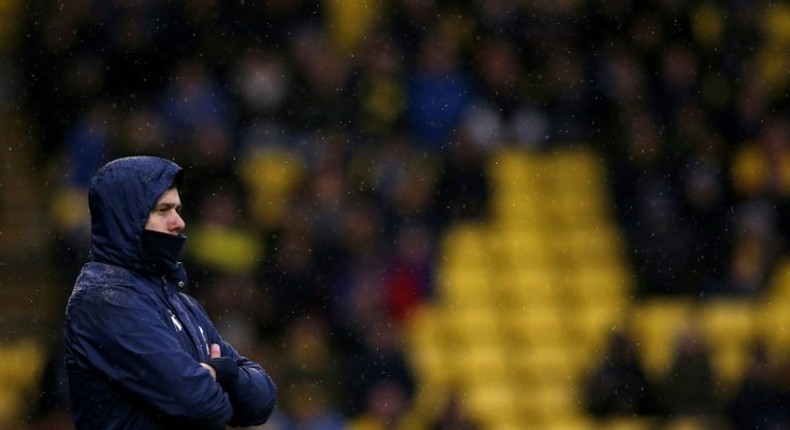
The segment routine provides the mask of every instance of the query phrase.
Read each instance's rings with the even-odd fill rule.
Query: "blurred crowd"
[[[650,429],[687,428],[701,430],[785,429],[790,427],[790,361],[785,357],[777,359],[763,342],[757,341],[749,348],[743,374],[738,381],[727,381],[718,374],[714,361],[714,355],[710,340],[698,324],[690,323],[678,331],[674,339],[674,348],[668,367],[660,372],[651,372],[643,365],[638,343],[627,330],[614,330],[600,363],[594,366],[581,383],[584,409],[597,420],[635,418],[644,420]]]
[[[606,162],[617,217],[628,240],[639,294],[760,296],[790,237],[790,73],[790,7],[773,1],[577,0],[518,2],[503,0],[377,0],[344,2],[311,0],[226,1],[210,0],[28,1],[20,57],[24,108],[30,114],[38,164],[51,182],[52,217],[58,232],[52,255],[66,290],[89,255],[84,197],[91,176],[102,163],[122,155],[151,154],[172,158],[187,170],[183,191],[191,287],[228,338],[274,372],[282,404],[272,429],[395,428],[418,388],[405,357],[401,330],[416,305],[432,297],[437,240],[445,227],[459,219],[485,219],[489,194],[488,155],[505,146],[545,152],[563,146],[593,146]],[[461,428],[451,407],[444,416],[438,411],[435,428]]]

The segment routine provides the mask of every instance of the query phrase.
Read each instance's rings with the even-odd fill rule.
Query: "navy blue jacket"
[[[275,387],[267,373],[257,364],[240,355],[231,345],[224,341],[196,300],[178,290],[186,281],[186,274],[180,263],[170,267],[153,264],[142,243],[144,225],[158,198],[169,188],[180,181],[181,168],[170,161],[153,157],[128,157],[110,163],[101,169],[92,180],[89,196],[91,215],[91,261],[83,267],[67,305],[65,331],[65,354],[74,421],[77,429],[223,429],[227,426],[251,426],[265,422],[275,406]],[[226,392],[199,363],[209,360],[209,347],[213,342],[221,346],[221,355],[231,357],[239,367],[238,379]]]

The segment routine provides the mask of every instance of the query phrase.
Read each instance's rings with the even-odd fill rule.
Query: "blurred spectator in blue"
[[[392,4],[392,9],[388,14],[387,21],[389,25],[385,26],[384,30],[396,43],[406,55],[403,60],[407,70],[412,69],[418,60],[419,47],[426,35],[436,28],[436,20],[442,10],[436,0],[394,0]]]
[[[727,275],[725,292],[746,297],[758,297],[766,291],[770,277],[785,245],[778,231],[778,224],[776,207],[771,201],[761,199],[744,202],[735,207],[732,226],[733,241]]]
[[[345,374],[341,369],[344,363],[337,358],[338,356],[329,343],[329,328],[322,316],[308,315],[292,319],[284,334],[282,366],[280,383],[283,388],[281,407],[286,413],[281,428],[285,430],[341,430],[345,428],[345,419],[339,407],[340,400],[346,397],[345,388]]]
[[[597,419],[604,420],[616,418],[627,418],[652,415],[658,412],[656,393],[656,388],[645,371],[640,361],[639,352],[632,338],[624,331],[615,331],[610,336],[606,350],[601,363],[592,369],[589,374],[583,382],[583,406],[587,412]]]
[[[438,22],[436,30],[425,35],[418,45],[417,62],[409,72],[407,88],[407,103],[406,114],[407,126],[417,145],[429,152],[436,152],[445,148],[453,131],[458,128],[462,114],[474,97],[474,91],[472,77],[462,63],[461,54],[463,30],[453,27],[458,24],[448,20]]]
[[[709,347],[707,340],[699,327],[692,322],[678,334],[670,367],[659,382],[658,397],[662,404],[661,413],[669,419],[688,418],[703,418],[717,414],[720,409],[721,392],[717,391],[718,382],[712,367],[712,353]]]
[[[174,134],[170,137],[182,147],[192,138],[211,129],[223,129],[234,123],[230,122],[235,114],[233,105],[226,89],[219,79],[210,72],[203,63],[195,59],[187,59],[176,67],[170,79],[162,89],[157,101],[163,118],[167,121],[170,131]],[[196,148],[184,148],[186,152]]]
[[[78,274],[83,261],[88,260],[90,224],[87,209],[87,190],[91,179],[90,172],[94,172],[113,155],[113,144],[117,139],[115,131],[117,122],[108,102],[98,100],[89,105],[74,126],[67,130],[62,150],[58,152],[58,179],[52,200],[51,212],[55,227],[53,265],[64,279],[72,278]],[[71,279],[63,284],[70,285]]]
[[[409,365],[402,351],[402,333],[398,324],[386,315],[380,313],[373,316],[359,328],[358,342],[350,349],[347,373],[348,377],[350,415],[362,420],[368,420],[378,425],[373,428],[386,429],[395,428],[404,417],[409,408],[416,389],[416,384]]]
[[[330,318],[331,301],[328,274],[324,258],[327,254],[321,249],[322,244],[317,240],[313,225],[303,217],[288,217],[270,240],[266,264],[261,265],[262,271],[262,283],[274,309],[274,315],[271,322],[274,326],[284,329],[293,321],[298,321],[306,315],[312,315],[326,319]]]
[[[781,372],[786,363],[777,362],[775,357],[771,356],[764,344],[758,341],[752,348],[745,374],[737,390],[728,401],[723,413],[729,420],[735,430],[772,429],[781,429],[790,427],[790,408],[788,404],[787,387],[781,385],[787,382]]]
[[[640,293],[681,294],[694,293],[694,286],[689,284],[686,278],[689,266],[695,257],[687,226],[681,217],[681,205],[674,173],[675,168],[654,118],[644,108],[621,114],[625,134],[622,153],[616,155],[613,173],[615,182],[618,213],[633,250],[632,259],[636,273],[640,280]]]
[[[488,154],[490,149],[475,141],[468,129],[463,128],[455,134],[453,139],[446,148],[445,156],[442,158],[436,186],[435,208],[438,218],[438,227],[444,227],[456,221],[471,220],[484,220],[488,214],[488,204],[490,199],[491,187],[489,172]]]
[[[336,325],[356,339],[360,336],[361,326],[376,315],[386,311],[384,299],[384,285],[388,259],[381,236],[382,220],[377,210],[366,203],[349,207],[342,221],[336,227],[341,234],[334,250],[336,267],[331,275],[332,299],[332,318]]]
[[[732,209],[732,194],[729,188],[727,149],[723,140],[711,127],[709,117],[698,99],[689,99],[675,113],[674,128],[671,134],[670,144],[678,154],[682,154],[683,164],[674,172],[680,209],[677,221],[687,226],[686,230],[695,258],[689,260],[681,279],[688,284],[691,292],[698,292],[702,296],[713,293],[720,293],[726,290],[725,273],[728,256],[726,251],[731,245],[732,238],[728,231],[727,218],[723,215]]]
[[[332,45],[325,29],[317,25],[305,25],[298,28],[289,39],[288,54],[293,77],[293,84],[286,100],[284,118],[291,128],[298,130],[314,130],[322,132],[332,128],[351,129],[351,124],[354,118],[354,104],[352,75],[353,65],[348,56],[336,51]]]
[[[86,190],[89,185],[91,177],[90,172],[94,172],[112,155],[113,147],[113,141],[117,139],[117,121],[108,101],[100,100],[90,105],[74,126],[68,131],[64,141],[66,152],[65,167],[69,185]]]

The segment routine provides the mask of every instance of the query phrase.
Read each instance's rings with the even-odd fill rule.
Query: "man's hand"
[[[210,345],[210,359],[219,358],[221,353],[220,346],[215,343]],[[210,371],[212,378],[216,380],[216,371],[214,367],[206,363],[201,362],[200,365],[204,367]]]
[[[239,369],[235,362],[229,357],[222,357],[220,347],[218,344],[211,344],[209,353],[210,357],[207,363],[199,363],[210,371],[212,376],[226,391],[230,389],[235,385],[238,375]]]

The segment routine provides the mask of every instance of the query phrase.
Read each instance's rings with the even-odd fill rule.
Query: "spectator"
[[[777,362],[766,349],[764,344],[758,342],[752,348],[747,369],[739,387],[726,405],[725,413],[735,430],[770,429],[777,429],[786,428],[790,423],[790,414],[787,403],[786,389],[781,386],[780,370],[782,363]]]
[[[717,387],[717,379],[712,368],[711,357],[711,352],[703,334],[692,322],[678,335],[673,358],[669,369],[660,382],[660,398],[664,406],[662,411],[669,419],[686,418],[704,418],[716,414],[720,409]]]
[[[401,348],[400,331],[396,323],[382,314],[378,314],[359,328],[357,340],[350,351],[349,369],[350,411],[352,416],[356,416],[363,420],[369,420],[377,425],[373,428],[390,429],[396,428],[407,412],[416,388],[412,373]]]
[[[483,428],[478,422],[470,417],[457,393],[451,392],[445,404],[437,416],[430,425],[429,430],[479,430]]]
[[[593,369],[584,382],[583,400],[585,409],[594,417],[602,420],[629,417],[649,416],[657,413],[656,402],[656,389],[646,373],[640,361],[639,354],[630,336],[626,332],[618,331],[610,336],[609,343],[601,363]]]
[[[286,413],[286,422],[282,429],[289,430],[340,430],[345,428],[345,420],[339,408],[339,401],[347,396],[344,388],[345,382],[340,378],[345,374],[339,370],[343,363],[336,358],[338,354],[331,350],[327,322],[320,316],[308,315],[292,319],[286,330],[283,343],[284,357],[282,365],[282,380],[281,385],[285,387],[282,406]]]
[[[406,113],[407,127],[418,145],[429,153],[434,153],[446,147],[453,131],[458,128],[462,114],[474,97],[474,90],[471,76],[461,63],[461,40],[450,22],[439,23],[438,31],[429,33],[419,43],[418,62],[410,72],[409,83],[407,90],[407,106]]]

